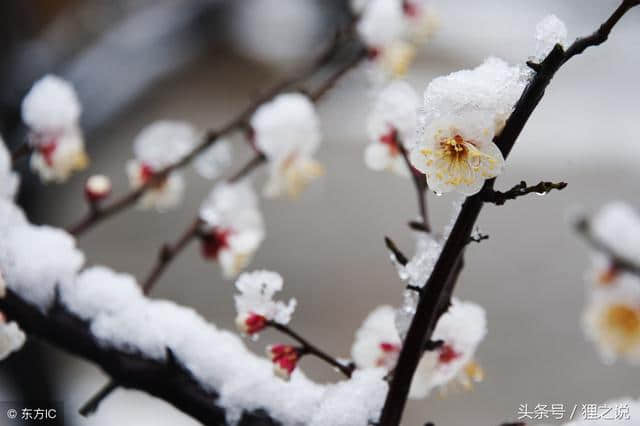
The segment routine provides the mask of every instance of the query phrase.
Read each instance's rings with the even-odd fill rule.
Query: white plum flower
[[[12,200],[17,192],[20,180],[18,174],[12,171],[12,163],[11,156],[1,136],[0,139],[0,198],[8,199]]]
[[[374,69],[374,78],[379,79],[375,71],[381,71],[383,80],[386,77],[396,78],[405,75],[415,56],[419,46],[429,39],[437,27],[437,21],[427,0],[369,0],[366,5],[356,4],[352,6],[361,8],[362,13],[357,25],[357,31],[360,38],[366,45],[371,62],[376,65]]]
[[[368,134],[370,142],[365,151],[365,162],[368,167],[374,170],[388,170],[399,175],[408,176],[410,172],[401,152],[401,144],[406,151],[413,141],[416,129],[419,100],[418,96],[414,90],[408,83],[401,81],[394,81],[387,86],[377,95],[374,106],[369,115],[367,125]]]
[[[308,97],[298,93],[280,94],[272,100],[260,106],[249,121],[254,132],[253,136],[257,149],[264,154],[269,162],[270,175],[264,189],[265,196],[274,197],[286,194],[294,198],[309,184],[311,180],[323,174],[323,167],[312,158],[319,146],[321,139],[319,119],[313,103]]]
[[[262,215],[259,209],[257,197],[248,180],[237,183],[227,183],[223,182],[216,185],[201,206],[199,216],[202,223],[201,250],[202,254],[205,258],[217,261],[220,265],[225,277],[230,278],[235,276],[248,265],[254,253],[264,239],[264,225]]]
[[[215,141],[215,142],[194,160],[194,167],[199,175],[207,179],[212,180],[217,178],[232,164],[232,150],[230,142],[224,139]]]
[[[20,349],[24,344],[26,340],[26,336],[15,321],[7,322],[4,314],[0,311],[0,361],[5,359],[12,353]]]
[[[588,301],[583,314],[583,325],[586,336],[595,343],[604,362],[611,363],[620,357],[633,364],[640,364],[640,281],[637,277],[625,273],[618,276],[615,282],[597,286],[591,289],[588,296]]]
[[[296,299],[290,299],[288,303],[273,300],[275,293],[283,289],[283,280],[279,273],[263,270],[242,273],[235,284],[236,288],[240,293],[234,296],[237,313],[236,324],[241,332],[248,334],[253,334],[263,329],[269,320],[284,325],[288,324],[296,306]]]
[[[177,206],[181,201],[184,190],[184,177],[178,172],[174,171],[161,179],[157,179],[157,173],[181,160],[193,149],[196,143],[196,133],[193,127],[186,123],[174,121],[158,121],[144,128],[136,138],[134,142],[134,150],[135,158],[127,163],[127,173],[131,187],[136,189],[146,184],[153,179],[153,183],[140,198],[138,205],[144,209],[154,208],[161,212]]]
[[[450,116],[444,116],[431,122],[425,129],[420,139],[410,153],[410,161],[414,167],[425,174],[429,188],[438,193],[456,191],[465,195],[473,195],[481,189],[486,179],[492,178],[500,174],[504,165],[504,158],[498,147],[493,143],[493,139],[495,131],[493,117],[489,114],[477,111]]]
[[[535,58],[538,60],[542,60],[549,54],[556,44],[560,44],[563,48],[567,47],[568,32],[565,23],[559,19],[556,15],[551,14],[542,19],[536,26],[536,39]]]
[[[55,135],[48,135],[35,144],[35,149],[31,156],[30,163],[31,169],[39,174],[40,178],[45,182],[54,182],[61,183],[66,181],[74,172],[84,170],[88,165],[89,159],[85,151],[84,141],[78,127],[68,129],[62,133]]]
[[[482,370],[472,359],[478,345],[486,333],[486,320],[484,310],[478,305],[453,299],[451,309],[440,318],[432,336],[432,340],[442,340],[443,344],[434,350],[426,351],[419,363],[411,385],[409,397],[413,399],[425,398],[433,388],[458,383],[469,389],[474,381],[482,380]],[[401,340],[395,325],[395,310],[390,306],[380,306],[370,313],[357,333],[352,350],[352,356],[358,368],[372,368],[383,367],[389,370],[394,368],[401,349]]]
[[[81,107],[74,89],[67,81],[52,75],[47,75],[35,83],[22,102],[22,119],[30,127],[29,140],[34,150],[30,163],[32,170],[38,173],[44,182],[56,182],[60,183],[66,181],[73,172],[82,170],[88,166],[88,157],[85,151],[84,140],[79,125]]]

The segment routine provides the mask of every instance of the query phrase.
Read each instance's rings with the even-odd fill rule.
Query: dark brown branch
[[[461,262],[463,253],[480,212],[484,203],[484,192],[492,191],[496,179],[489,179],[485,184],[481,192],[466,199],[449,237],[424,288],[413,319],[404,342],[380,419],[381,426],[399,426],[413,376],[421,356],[424,343],[430,339],[440,315],[447,310],[456,281],[453,277],[457,266]],[[546,88],[555,74],[568,59],[581,52],[589,46],[599,44],[606,39],[613,26],[627,10],[638,4],[638,0],[631,1],[625,0],[595,34],[578,40],[566,52],[557,44],[546,58],[537,66],[537,70],[518,101],[503,130],[494,140],[503,153],[504,158],[507,158],[525,124],[543,96]]]
[[[624,255],[616,252],[616,250],[597,238],[592,232],[590,223],[585,217],[576,222],[575,227],[578,234],[594,249],[606,255],[609,259],[613,267],[617,270],[624,271],[636,275],[640,277],[640,265],[624,257]]]
[[[32,305],[24,301],[11,290],[7,290],[7,295],[0,300],[0,310],[13,320],[17,321],[30,336],[38,337],[72,354],[92,362],[99,366],[122,386],[143,391],[162,399],[204,424],[226,425],[225,409],[217,404],[218,394],[214,391],[207,390],[181,365],[177,362],[168,348],[167,361],[159,361],[146,358],[140,354],[133,354],[105,347],[90,333],[90,324],[78,318],[67,310],[58,302],[45,314]],[[280,424],[277,419],[273,419],[263,411],[244,412],[240,424],[260,426]]]
[[[326,362],[341,372],[347,377],[351,377],[355,367],[354,363],[344,364],[342,363],[305,339],[286,325],[280,324],[273,321],[268,321],[268,326],[277,330],[293,339],[301,345],[300,350],[300,355],[309,354],[313,355]]]
[[[29,155],[33,150],[33,148],[31,144],[27,143],[22,143],[21,145],[16,148],[12,151],[11,152],[11,158],[12,164],[14,164],[21,159]]]
[[[145,294],[149,294],[153,287],[164,271],[170,264],[187,246],[198,234],[199,229],[201,225],[201,220],[198,218],[187,227],[183,233],[173,245],[164,244],[159,251],[157,261],[147,277],[144,281],[142,287]]]
[[[405,266],[408,262],[408,258],[400,251],[396,245],[389,237],[385,237],[384,240],[385,240],[385,244],[387,248],[395,257],[397,262],[403,266]]]
[[[539,195],[543,195],[553,190],[562,190],[567,186],[567,182],[560,182],[556,183],[550,182],[542,182],[529,187],[525,181],[521,181],[521,182],[505,192],[490,190],[484,192],[484,201],[499,205],[503,205],[508,200],[513,200],[517,198],[531,193],[535,193]]]
[[[403,142],[398,143],[398,147],[410,174],[411,174],[414,186],[416,192],[420,215],[423,223],[414,222],[410,222],[409,225],[412,229],[425,232],[432,232],[428,218],[426,195],[427,185],[425,176],[414,168],[411,164],[406,149],[402,143]]]

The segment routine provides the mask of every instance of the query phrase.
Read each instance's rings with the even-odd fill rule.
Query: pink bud
[[[93,175],[86,180],[85,187],[85,196],[89,202],[94,203],[102,200],[109,196],[112,187],[110,179],[106,176],[102,175]]]
[[[274,365],[274,373],[285,380],[289,379],[291,374],[296,367],[300,356],[298,349],[290,345],[280,344],[267,346],[266,350],[267,356],[271,359]]]
[[[252,335],[264,329],[267,323],[267,319],[263,316],[258,314],[250,313],[241,314],[236,317],[236,326],[240,332],[248,335]]]

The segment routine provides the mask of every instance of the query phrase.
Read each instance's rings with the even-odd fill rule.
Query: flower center
[[[203,257],[211,259],[217,259],[221,250],[229,248],[229,238],[232,233],[232,229],[226,229],[214,228],[209,234],[202,237],[202,243],[201,250]]]
[[[453,361],[461,356],[461,354],[455,351],[451,345],[445,344],[440,349],[438,360],[440,363],[447,364]]]
[[[54,139],[49,142],[40,145],[38,149],[40,153],[43,157],[46,163],[49,167],[53,167],[53,157],[54,153],[57,148],[57,143]]]
[[[398,139],[398,131],[393,126],[389,126],[389,131],[381,136],[380,135],[379,141],[388,147],[391,156],[397,156],[400,152],[400,142]]]
[[[610,330],[615,333],[624,341],[620,343],[626,346],[624,343],[633,343],[631,342],[640,339],[640,310],[638,310],[623,304],[616,304],[609,307],[606,312],[604,318],[605,326]]]
[[[388,368],[388,369],[393,368],[397,360],[400,350],[400,345],[395,343],[385,342],[380,342],[379,347],[382,352],[381,357],[380,355],[376,361],[376,366]]]

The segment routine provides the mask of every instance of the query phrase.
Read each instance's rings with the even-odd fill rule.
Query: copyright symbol
[[[13,409],[9,409],[8,411],[7,409],[7,417],[10,419],[15,419],[17,416],[17,410]]]

